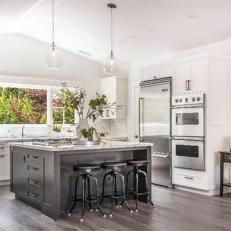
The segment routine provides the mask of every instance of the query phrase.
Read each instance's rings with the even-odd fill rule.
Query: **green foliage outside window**
[[[52,99],[53,105],[53,130],[57,132],[60,132],[61,130],[61,126],[65,124],[70,125],[76,124],[75,123],[75,110],[69,106],[64,104],[63,105],[63,101],[60,95],[60,90],[58,90],[53,92],[53,101]]]
[[[30,89],[22,88],[0,87],[0,124],[46,124],[47,118],[46,119],[47,103],[47,91],[43,89]]]

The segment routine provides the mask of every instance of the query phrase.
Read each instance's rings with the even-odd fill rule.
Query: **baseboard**
[[[10,181],[8,180],[3,180],[5,181],[0,181],[0,186],[10,185]]]
[[[212,196],[219,195],[219,189],[209,190],[204,190],[192,188],[182,186],[176,185],[175,184],[175,189],[176,189],[189,192],[195,193],[208,196]]]

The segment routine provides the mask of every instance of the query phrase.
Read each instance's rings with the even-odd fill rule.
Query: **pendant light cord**
[[[54,0],[52,0],[52,47],[54,50],[55,46],[54,36],[55,32],[55,27],[54,23],[55,25],[54,20]]]
[[[113,58],[113,11],[112,13],[113,8],[111,8],[111,55],[110,53],[112,60]]]
[[[111,52],[113,49],[113,21],[112,8],[111,9]]]

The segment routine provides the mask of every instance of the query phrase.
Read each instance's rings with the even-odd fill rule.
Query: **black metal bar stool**
[[[126,193],[128,194],[130,193],[134,195],[136,200],[136,207],[135,211],[138,212],[138,201],[140,196],[145,195],[147,196],[147,200],[153,207],[154,205],[150,199],[150,195],[151,193],[148,189],[147,175],[146,172],[138,168],[141,167],[145,166],[147,167],[149,163],[149,161],[145,160],[130,160],[126,162],[128,163],[127,164],[133,167],[132,168],[127,174],[126,179]],[[134,176],[135,178],[133,182],[134,182],[135,188],[133,188],[131,192],[128,192],[128,185],[129,175],[134,172]],[[143,192],[139,192],[139,175],[143,175],[145,180],[145,189]]]
[[[107,173],[105,173],[103,180],[103,184],[102,199],[100,203],[101,205],[106,197],[107,198],[110,199],[111,204],[110,217],[112,217],[113,203],[117,204],[116,205],[116,207],[122,207],[124,204],[128,210],[132,213],[132,209],[129,206],[126,200],[125,180],[124,178],[125,178],[123,174],[119,172],[119,169],[124,168],[126,168],[127,165],[126,162],[106,162],[101,164],[102,168],[103,168],[106,170],[111,170]],[[106,184],[106,180],[109,175],[112,179],[111,189],[111,193],[106,195],[105,192]],[[121,179],[122,189],[122,191],[119,191],[117,187],[117,183],[119,178]]]
[[[92,207],[92,203],[96,203],[97,208],[95,209],[97,210],[99,209],[103,216],[103,217],[107,217],[103,210],[99,204],[98,199],[98,189],[97,178],[90,174],[91,171],[96,171],[100,169],[100,165],[92,164],[82,164],[80,165],[73,165],[73,168],[75,172],[82,172],[82,174],[76,177],[75,186],[74,204],[73,205],[68,214],[69,217],[76,206],[77,202],[77,201],[81,201],[82,203],[82,212],[80,221],[83,222],[83,220],[85,212],[85,203],[88,203],[91,212],[93,211]],[[82,179],[82,198],[78,200],[77,190],[78,185],[80,176]],[[95,187],[95,195],[91,195],[91,179],[94,183]]]

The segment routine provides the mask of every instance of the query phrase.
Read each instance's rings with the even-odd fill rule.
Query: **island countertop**
[[[140,148],[151,147],[154,145],[151,143],[129,142],[113,141],[104,141],[104,142],[97,145],[86,145],[66,144],[35,144],[32,142],[15,142],[10,144],[10,146],[15,147],[29,148],[34,149],[48,151],[56,152],[69,151],[76,151],[95,150],[119,149],[134,148]]]

